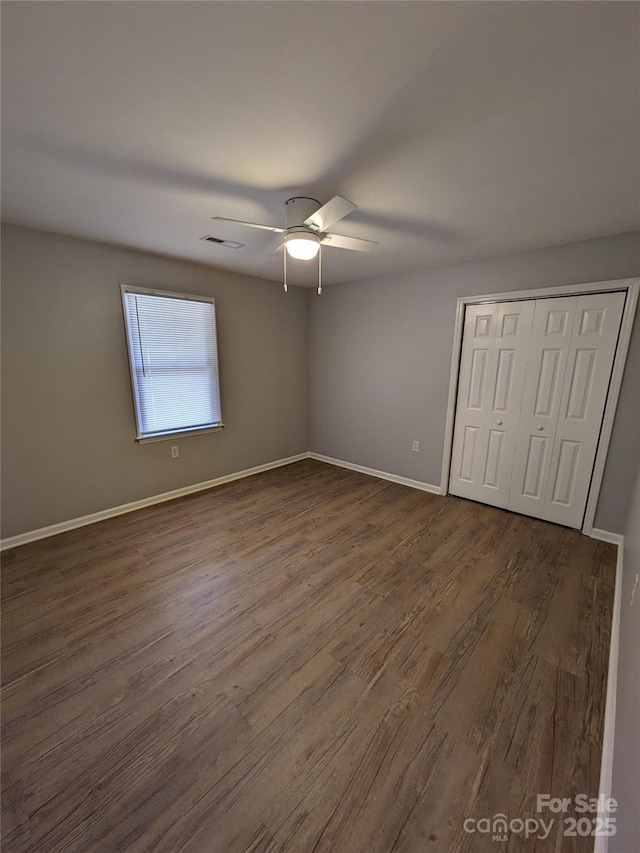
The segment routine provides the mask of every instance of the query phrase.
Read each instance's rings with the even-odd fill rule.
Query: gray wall
[[[308,449],[308,293],[292,287],[286,295],[278,284],[151,255],[12,226],[2,226],[3,345],[2,434],[3,538],[303,452]],[[134,442],[135,428],[119,283],[212,296],[216,298],[223,417],[227,427],[221,432],[142,445]],[[179,444],[180,459],[171,460],[169,445]]]
[[[406,274],[326,287],[322,296],[311,300],[310,348],[311,426],[311,451],[432,484],[440,483],[456,301],[459,296],[631,277],[640,274],[640,234],[632,233]],[[640,416],[638,370],[626,370],[595,525],[614,532],[622,532],[632,488],[635,463],[640,455]],[[636,365],[640,354],[640,324],[635,322],[631,358]],[[412,439],[420,440],[420,453],[411,452]]]
[[[631,596],[636,577],[640,572],[640,466],[637,466],[636,486],[625,531],[619,656],[617,682],[614,758],[612,781],[612,796],[618,800],[618,811],[616,815],[617,835],[609,840],[609,853],[628,853],[640,850],[640,727],[640,586],[636,590],[634,600],[631,605]]]
[[[456,296],[634,276],[640,271],[640,235],[629,234],[380,279],[326,287],[322,296],[293,287],[286,296],[279,285],[202,266],[4,224],[2,228],[3,330],[3,538],[309,450],[433,484],[439,484]],[[168,441],[139,446],[134,440],[134,420],[119,291],[119,282],[211,295],[217,299],[224,432],[180,439],[180,459],[171,461]],[[640,455],[640,324],[636,323],[596,520],[597,527],[621,533]],[[411,453],[411,439],[421,440],[420,453]]]

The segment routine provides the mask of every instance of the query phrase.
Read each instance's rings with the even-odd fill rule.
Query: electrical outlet
[[[412,451],[415,452],[419,452],[420,442],[417,440],[413,440],[412,445]]]
[[[636,573],[635,576],[634,583],[632,589],[631,595],[630,604],[633,605],[633,603],[637,588],[639,583],[639,579],[640,579],[639,573]]]
[[[171,449],[171,458],[175,458],[174,459],[179,457],[179,446],[171,446],[170,451]]]

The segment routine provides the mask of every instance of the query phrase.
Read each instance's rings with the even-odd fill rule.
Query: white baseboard
[[[619,550],[622,548],[624,539],[623,535],[606,531],[601,529],[593,528],[590,534],[590,537],[598,540],[618,545]]]
[[[310,451],[309,457],[313,459],[375,477],[434,494],[442,494],[440,486],[438,486],[385,472],[351,463],[346,461],[324,456]]]
[[[0,552],[111,518],[150,506],[202,491],[236,480],[290,464],[308,458],[312,458],[331,464],[435,494],[441,494],[440,487],[361,466],[313,453],[306,452],[210,480],[187,486],[174,490],[51,525],[0,540]]]
[[[311,458],[340,467],[437,495],[444,494],[440,486],[396,475],[312,452],[305,452],[299,454],[210,480],[156,495],[34,530],[0,540],[0,552],[12,548],[111,518],[153,505],[212,488],[229,482],[293,463],[307,458]],[[622,551],[623,537],[619,534],[594,528],[590,534],[592,538],[618,545],[620,555]]]
[[[2,551],[111,518],[153,505],[205,490],[230,482],[293,463],[309,457],[309,453],[305,452],[297,455],[281,459],[248,469],[203,482],[191,485],[111,508],[0,540],[0,551]]]
[[[604,722],[600,778],[598,794],[610,799],[611,794],[614,751],[616,704],[619,646],[622,598],[624,537],[619,534],[614,534],[599,530],[593,530],[592,534],[594,538],[617,543],[617,555],[614,600],[611,629]],[[595,838],[594,853],[608,853],[608,837],[600,836]],[[602,812],[599,817],[611,816]]]

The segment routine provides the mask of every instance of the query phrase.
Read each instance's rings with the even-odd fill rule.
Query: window
[[[156,439],[181,433],[198,432],[222,427],[218,370],[214,299],[126,287],[122,285],[122,292],[137,428],[137,439],[141,441]]]

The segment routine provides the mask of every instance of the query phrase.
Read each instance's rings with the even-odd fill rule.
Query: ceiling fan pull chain
[[[322,245],[319,245],[318,258],[318,294],[322,294]]]
[[[286,292],[288,291],[287,282],[287,254],[286,250],[283,249],[283,253],[284,275],[284,291]]]

